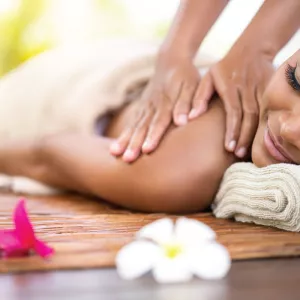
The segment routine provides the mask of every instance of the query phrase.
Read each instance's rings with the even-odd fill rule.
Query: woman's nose
[[[300,145],[300,118],[293,115],[285,115],[279,118],[280,128],[280,135],[283,139],[292,144],[298,143],[296,144]]]

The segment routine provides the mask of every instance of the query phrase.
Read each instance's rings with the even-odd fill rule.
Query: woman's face
[[[277,163],[289,163],[300,164],[300,50],[299,50],[291,57],[276,71],[267,87],[263,96],[262,103],[260,103],[260,117],[258,129],[253,143],[252,152],[252,160],[257,166],[261,167]]]

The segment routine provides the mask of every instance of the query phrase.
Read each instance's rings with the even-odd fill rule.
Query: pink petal
[[[34,246],[34,250],[42,257],[44,257],[42,258],[50,256],[54,253],[54,249],[50,247],[45,243],[40,240],[36,239],[35,242]]]
[[[34,232],[33,227],[28,217],[28,215],[25,206],[25,200],[21,199],[18,203],[15,209],[14,216],[15,230],[18,238],[23,248],[29,249],[34,247],[35,241],[35,236]]]
[[[15,231],[16,230],[10,229],[6,230],[5,228],[4,230],[0,230],[0,248],[2,249],[6,249],[10,247],[17,247],[21,248],[21,244],[19,240]]]
[[[0,230],[0,256],[8,257],[15,256],[21,256],[28,255],[32,249],[42,257],[47,257],[53,254],[54,250],[42,241],[37,239],[35,235],[33,227],[29,219],[25,206],[25,200],[21,199],[18,203],[15,209],[14,216],[15,230]]]
[[[5,257],[24,256],[28,254],[28,249],[22,247],[22,245],[19,240],[15,230],[0,230],[0,256]]]

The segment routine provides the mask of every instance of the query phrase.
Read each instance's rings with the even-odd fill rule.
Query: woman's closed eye
[[[288,64],[286,69],[285,71],[286,79],[288,83],[295,91],[299,91],[300,93],[300,84],[296,77],[296,73],[297,65],[294,67]]]

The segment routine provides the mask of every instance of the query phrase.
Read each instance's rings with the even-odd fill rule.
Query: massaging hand
[[[168,57],[160,57],[157,64],[156,73],[144,91],[136,116],[129,127],[124,131],[116,142],[111,145],[111,153],[116,156],[123,155],[123,160],[127,162],[132,162],[137,159],[141,152],[145,153],[149,153],[155,150],[172,121],[178,126],[185,125],[188,121],[188,115],[192,102],[196,103],[200,102],[195,98],[200,78],[199,73],[191,58],[172,57],[171,55]]]
[[[225,147],[228,151],[233,152],[240,158],[245,157],[253,140],[256,131],[259,118],[259,112],[258,103],[267,84],[273,72],[272,59],[258,50],[248,48],[238,44],[230,50],[226,57],[215,64],[203,78],[200,84],[198,97],[194,99],[191,112],[189,115],[190,120],[195,118],[207,111],[209,102],[216,91],[223,102],[226,113],[226,124]]]

